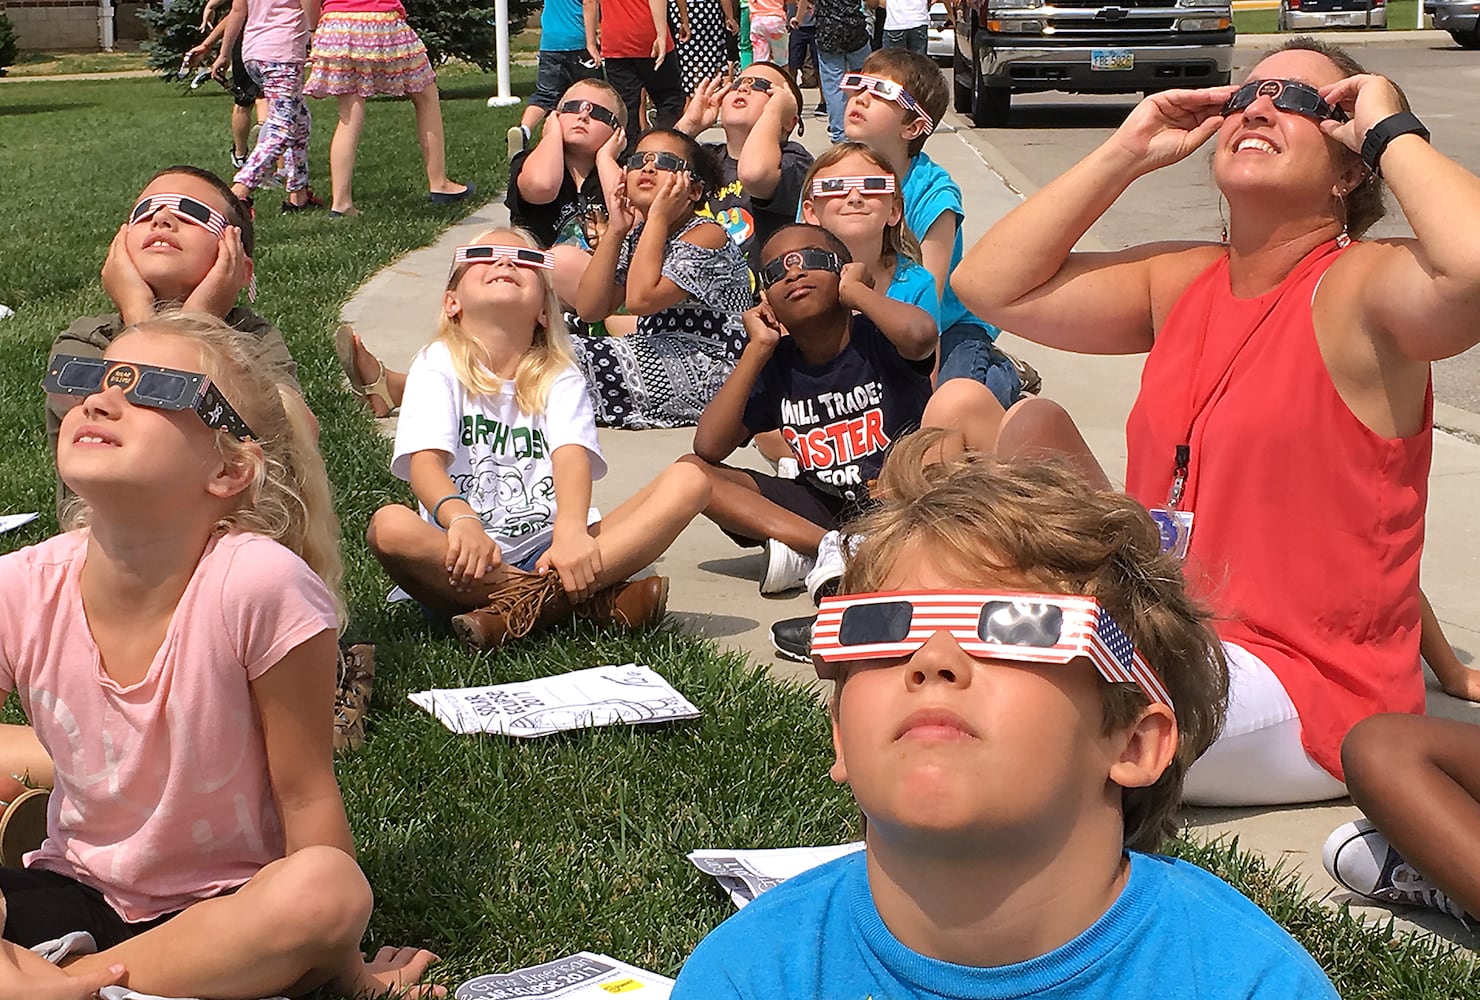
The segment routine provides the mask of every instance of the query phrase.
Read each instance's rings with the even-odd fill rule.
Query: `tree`
[[[18,47],[17,40],[13,25],[4,12],[0,10],[0,76],[5,75],[6,68],[14,63],[17,56]]]
[[[453,57],[491,70],[495,63],[494,5],[486,0],[402,0],[406,7],[408,21],[425,43],[431,60],[435,66]],[[140,15],[152,28],[153,39],[143,44],[149,55],[149,66],[169,80],[178,72],[184,53],[200,41],[199,26],[204,0],[174,0],[167,6],[160,2],[151,3]],[[542,5],[538,0],[509,0],[510,35],[522,30],[528,17]]]

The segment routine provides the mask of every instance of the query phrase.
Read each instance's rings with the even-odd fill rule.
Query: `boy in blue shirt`
[[[1227,698],[1227,673],[1218,642],[1184,591],[1179,563],[1159,550],[1159,531],[1145,511],[1121,494],[1091,490],[1065,466],[1027,463],[1006,467],[972,457],[941,458],[942,435],[926,430],[900,441],[886,463],[837,596],[824,600],[812,643],[818,676],[835,681],[831,704],[836,781],[848,783],[866,819],[864,851],[814,869],[762,895],[700,942],[679,976],[672,998],[970,998],[1272,1000],[1337,997],[1327,977],[1300,945],[1234,888],[1191,864],[1148,853],[1171,831],[1186,769],[1218,733]]]

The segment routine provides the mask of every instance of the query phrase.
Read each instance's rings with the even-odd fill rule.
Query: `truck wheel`
[[[1010,113],[1011,91],[1010,87],[990,87],[981,79],[981,60],[980,45],[974,46],[974,56],[971,75],[972,85],[972,98],[971,115],[976,127],[1005,127]]]
[[[953,56],[952,80],[954,87],[954,111],[963,114],[969,114],[972,110],[972,91],[970,86],[962,84],[958,73],[959,69],[955,61],[960,60],[960,55],[957,51]]]
[[[1282,4],[1277,19],[1277,32],[1286,32],[1290,30],[1286,14]]]
[[[1480,27],[1467,31],[1451,31],[1450,33],[1455,42],[1462,47],[1468,49],[1475,49],[1480,48]]]

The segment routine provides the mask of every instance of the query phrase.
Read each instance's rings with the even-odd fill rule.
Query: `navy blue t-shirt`
[[[803,483],[850,500],[865,500],[869,483],[877,477],[887,450],[894,440],[918,427],[930,394],[933,356],[919,361],[907,361],[868,317],[854,315],[850,339],[838,356],[818,366],[807,366],[793,338],[783,336],[752,389],[742,420],[751,435],[779,428],[798,459]]]

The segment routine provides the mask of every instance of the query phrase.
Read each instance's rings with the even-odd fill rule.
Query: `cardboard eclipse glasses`
[[[760,286],[768,289],[783,279],[794,268],[800,271],[828,271],[840,275],[842,268],[842,261],[836,253],[818,248],[808,248],[791,251],[768,262],[759,271]]]
[[[72,396],[89,396],[116,386],[123,390],[125,399],[133,405],[166,410],[193,410],[208,427],[225,431],[240,440],[247,440],[255,435],[206,374],[143,364],[63,355],[51,357],[42,387],[47,393]]]
[[[876,195],[891,194],[895,192],[895,180],[893,176],[885,175],[872,175],[868,176],[839,176],[813,179],[811,187],[811,197],[842,197],[853,191],[866,195]]]
[[[1102,678],[1112,683],[1136,685],[1150,701],[1172,705],[1168,691],[1125,633],[1097,599],[1072,595],[932,591],[924,592],[887,592],[830,597],[823,599],[813,628],[811,650],[818,677],[835,680],[840,674],[838,664],[849,661],[907,657],[917,651],[939,631],[948,631],[967,654],[978,659],[995,659],[1034,664],[1067,664],[1080,657],[1088,658]]]
[[[649,150],[632,153],[623,164],[627,171],[642,170],[650,164],[657,170],[676,173],[685,172],[691,172],[686,160],[679,156],[670,152]]]
[[[1225,116],[1233,112],[1244,110],[1261,96],[1267,96],[1277,109],[1317,120],[1349,121],[1349,116],[1343,109],[1324,100],[1317,89],[1300,81],[1280,79],[1251,80],[1239,87],[1226,103],[1222,112]]]
[[[521,245],[473,244],[455,248],[453,267],[468,263],[490,263],[499,260],[508,260],[520,267],[540,269],[553,269],[554,263],[553,253]]]
[[[842,78],[840,86],[843,91],[858,91],[865,90],[882,99],[890,101],[915,114],[925,125],[925,134],[930,134],[935,129],[935,122],[913,96],[900,83],[860,73],[847,73]]]
[[[558,112],[564,114],[585,115],[592,120],[606,125],[614,131],[620,126],[616,115],[607,108],[588,100],[571,100],[563,103],[557,108]]]
[[[133,226],[149,220],[163,208],[169,208],[174,216],[183,222],[204,228],[218,238],[222,236],[228,224],[226,217],[208,205],[192,197],[173,193],[160,193],[143,198],[134,206],[129,216],[129,225]]]

